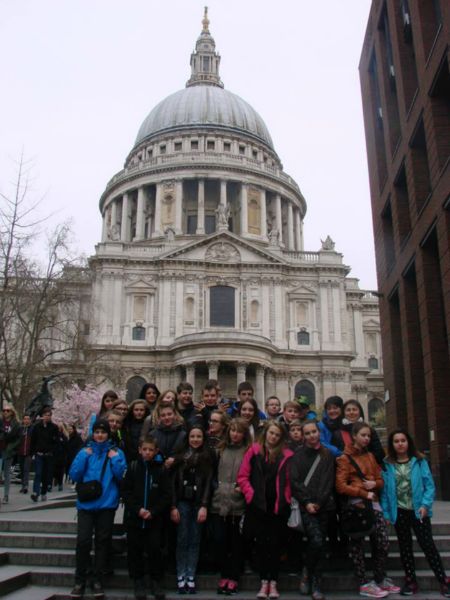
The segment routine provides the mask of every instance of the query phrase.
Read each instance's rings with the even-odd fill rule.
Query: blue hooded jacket
[[[118,505],[120,496],[119,489],[119,485],[124,475],[126,468],[126,461],[124,453],[121,450],[114,447],[111,440],[100,443],[91,440],[85,448],[81,449],[76,456],[70,468],[69,476],[73,481],[78,482],[97,480],[100,481],[101,473],[106,456],[110,449],[114,449],[118,454],[108,459],[103,477],[101,480],[103,492],[100,498],[87,502],[81,502],[77,499],[77,509],[86,510],[116,509]],[[92,448],[92,454],[86,452],[87,448]]]
[[[420,519],[419,508],[424,507],[427,509],[428,517],[432,517],[432,506],[435,495],[435,486],[431,472],[426,459],[418,459],[412,456],[411,460],[411,475],[412,505],[417,519]],[[380,501],[383,511],[384,517],[392,523],[396,523],[398,510],[395,465],[390,461],[385,458],[384,463],[385,468],[382,473],[384,484]]]

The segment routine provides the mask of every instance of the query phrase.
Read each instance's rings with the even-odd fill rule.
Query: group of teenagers
[[[77,503],[78,518],[75,584],[70,596],[81,598],[89,582],[95,597],[103,597],[103,578],[111,569],[111,545],[114,517],[121,498],[124,504],[123,522],[127,538],[128,568],[136,600],[145,600],[149,588],[157,600],[164,600],[164,567],[167,548],[174,544],[178,594],[196,594],[196,574],[202,540],[207,536],[220,572],[217,594],[236,595],[245,559],[253,552],[261,584],[256,598],[276,600],[280,596],[278,588],[281,555],[288,551],[303,556],[299,593],[323,600],[322,574],[328,553],[347,554],[352,560],[361,596],[381,598],[395,592],[409,597],[418,591],[413,551],[412,530],[439,583],[442,596],[450,598],[450,588],[440,556],[433,540],[430,518],[436,488],[426,459],[415,447],[413,440],[406,430],[398,429],[389,433],[386,455],[375,430],[364,421],[363,409],[358,401],[332,396],[326,400],[320,421],[304,396],[281,404],[276,396],[267,399],[264,413],[258,408],[250,382],[240,383],[234,404],[221,397],[218,381],[211,380],[202,388],[200,401],[194,403],[192,385],[181,382],[176,389],[160,393],[155,384],[145,384],[139,398],[129,405],[112,391],[105,392],[98,415],[92,415],[87,442],[75,457],[68,475],[79,486],[97,481],[101,483],[97,498],[85,500],[79,491]],[[345,536],[340,529],[340,517],[344,506],[371,507],[374,523],[370,535],[373,563],[373,579],[367,578],[363,536]],[[386,574],[389,522],[395,526],[405,578],[400,588]],[[301,516],[302,533],[289,528],[294,505]],[[90,555],[93,537],[95,550],[93,564]],[[151,580],[147,589],[146,574]]]

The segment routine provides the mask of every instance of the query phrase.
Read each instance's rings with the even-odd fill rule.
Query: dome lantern
[[[223,88],[224,86],[219,75],[220,56],[215,50],[215,42],[209,30],[208,8],[205,6],[202,24],[203,28],[197,41],[195,50],[191,55],[191,76],[185,86],[188,87],[198,85],[213,85]]]

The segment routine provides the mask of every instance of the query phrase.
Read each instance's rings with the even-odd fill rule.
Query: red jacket
[[[247,504],[252,504],[265,512],[266,510],[266,504],[264,478],[262,470],[263,461],[267,458],[261,454],[261,445],[255,442],[247,451],[243,459],[237,478],[237,482],[245,498]],[[290,507],[291,497],[291,490],[289,472],[289,459],[293,456],[293,452],[286,448],[283,449],[281,459],[278,466],[276,481],[276,499],[274,511],[276,515],[281,513]]]

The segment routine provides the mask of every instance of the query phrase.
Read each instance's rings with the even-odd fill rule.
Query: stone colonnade
[[[197,221],[196,234],[205,234],[205,181],[219,181],[220,189],[219,200],[216,206],[216,230],[227,229],[229,212],[227,192],[228,183],[237,183],[222,179],[195,178],[169,180],[131,190],[111,200],[104,211],[102,241],[114,241],[127,242],[162,237],[169,226],[176,235],[187,233],[183,228],[183,204],[184,198],[183,181],[195,181],[197,185]],[[251,235],[266,241],[270,235],[270,230],[276,231],[276,243],[290,250],[303,250],[303,222],[300,208],[290,199],[270,190],[244,182],[239,182],[239,232],[235,226],[233,231],[245,237]],[[268,212],[269,205],[271,210],[269,225]],[[153,193],[147,193],[151,188]]]

